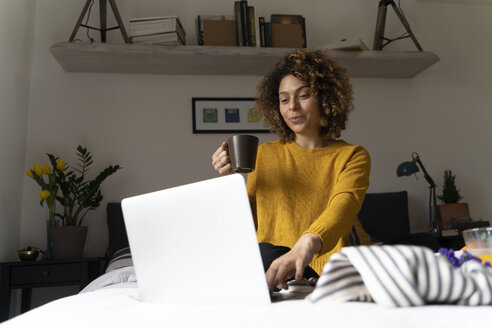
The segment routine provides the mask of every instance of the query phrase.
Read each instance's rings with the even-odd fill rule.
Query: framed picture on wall
[[[193,134],[202,133],[269,133],[270,131],[263,126],[263,119],[254,114],[253,110],[256,100],[255,98],[192,98],[192,108],[193,130]]]

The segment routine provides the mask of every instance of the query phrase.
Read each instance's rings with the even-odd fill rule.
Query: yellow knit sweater
[[[322,251],[315,255],[310,265],[320,275],[324,265],[330,256],[345,246],[356,244],[370,244],[370,238],[364,231],[357,217],[369,184],[370,156],[363,147],[351,145],[340,139],[324,148],[306,149],[294,142],[283,144],[278,141],[270,142],[259,145],[256,170],[249,175],[247,181],[248,192],[257,229],[258,241],[292,248],[303,233],[315,233],[322,241]]]

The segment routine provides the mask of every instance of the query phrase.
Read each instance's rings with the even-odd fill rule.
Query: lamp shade
[[[414,161],[408,161],[400,164],[397,168],[397,172],[396,172],[398,177],[405,176],[409,176],[420,171],[418,167]]]

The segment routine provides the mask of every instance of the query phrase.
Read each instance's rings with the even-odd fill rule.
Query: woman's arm
[[[314,254],[318,253],[321,249],[321,240],[317,235],[310,233],[305,233],[301,237],[289,252],[273,261],[266,274],[267,283],[271,293],[275,287],[282,289],[289,289],[286,280],[293,277],[297,280],[301,280],[305,269],[313,259]]]
[[[338,242],[341,237],[349,235],[354,223],[354,221],[362,205],[366,191],[369,186],[369,179],[371,163],[369,154],[364,148],[359,147],[352,155],[339,175],[332,194],[325,209],[321,214],[304,233],[311,233],[315,234],[320,238],[322,245],[320,252],[322,254],[331,250]]]
[[[341,237],[349,234],[354,223],[354,219],[361,207],[365,193],[369,185],[370,161],[369,153],[361,146],[352,155],[345,165],[336,182],[333,194],[330,198],[325,210],[302,235],[290,251],[273,262],[267,273],[267,282],[271,291],[274,287],[287,288],[286,280],[294,276],[296,280],[301,279],[305,268],[312,260],[316,253],[324,253],[332,249]]]

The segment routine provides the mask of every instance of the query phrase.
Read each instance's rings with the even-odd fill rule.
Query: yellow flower
[[[43,190],[39,193],[41,194],[39,195],[41,199],[46,199],[52,194],[47,190]]]
[[[37,164],[36,163],[33,167],[33,171],[37,174],[35,175],[42,176],[43,172],[42,168]]]
[[[66,164],[64,160],[60,159],[57,161],[56,168],[57,170],[62,171],[65,169],[65,164]]]
[[[32,178],[33,178],[33,175],[31,171],[29,169],[27,172],[26,170],[26,175]]]
[[[43,174],[49,175],[50,174],[52,170],[50,166],[48,164],[44,164],[42,168]]]

